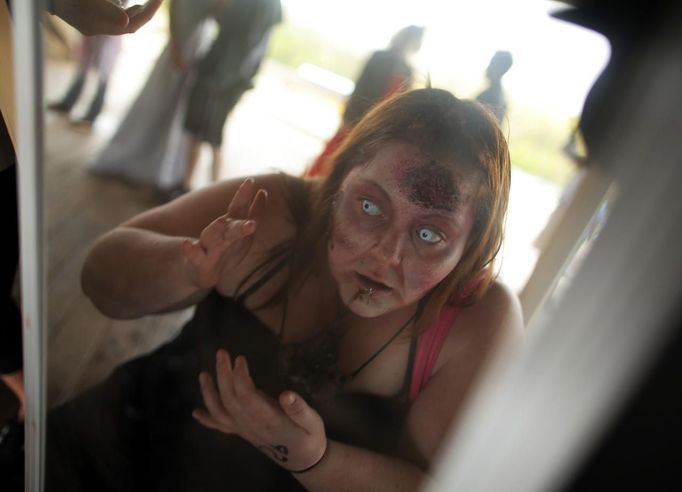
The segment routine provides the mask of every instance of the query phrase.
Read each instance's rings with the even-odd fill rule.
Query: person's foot
[[[91,131],[94,123],[93,121],[86,118],[75,118],[70,120],[71,126],[79,130],[87,131]]]
[[[63,114],[67,114],[69,113],[71,108],[62,102],[55,102],[47,105],[47,109],[56,112]]]

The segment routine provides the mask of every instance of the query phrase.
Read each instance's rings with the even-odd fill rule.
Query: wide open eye
[[[376,216],[381,214],[381,209],[374,203],[367,199],[361,199],[361,205],[363,212],[367,214],[367,215]]]
[[[442,235],[430,228],[423,227],[423,228],[418,229],[417,234],[421,240],[427,243],[434,244],[441,241],[443,239]]]

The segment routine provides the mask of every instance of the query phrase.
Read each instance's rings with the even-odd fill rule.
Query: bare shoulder
[[[419,460],[430,462],[457,420],[466,401],[492,357],[506,343],[516,343],[522,336],[523,324],[519,299],[509,288],[496,281],[483,297],[475,304],[459,311],[447,336],[430,379],[413,404],[408,417],[408,432]]]
[[[456,336],[458,331],[470,332],[474,336],[496,339],[501,337],[521,338],[523,333],[523,319],[521,307],[518,297],[510,288],[499,281],[495,281],[481,299],[471,306],[462,309],[456,321],[458,329],[450,331]]]
[[[495,281],[482,298],[472,305],[461,309],[455,319],[439,355],[434,371],[435,373],[442,369],[452,372],[467,372],[476,373],[500,346],[507,343],[518,343],[523,337],[523,321],[520,303],[517,296],[506,286],[500,282]]]

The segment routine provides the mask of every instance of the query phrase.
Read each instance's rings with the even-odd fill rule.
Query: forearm
[[[344,491],[416,491],[426,484],[428,476],[424,471],[415,465],[401,459],[377,453],[330,440],[326,454],[320,463],[312,469],[306,472],[293,475],[309,491],[339,492]]]
[[[81,279],[83,290],[101,312],[115,318],[127,319],[164,311],[190,304],[193,299],[203,296],[206,291],[198,288],[190,283],[186,274],[186,260],[181,252],[182,237],[171,237],[144,230],[127,227],[119,227],[102,237],[94,246],[86,259],[82,272]]]

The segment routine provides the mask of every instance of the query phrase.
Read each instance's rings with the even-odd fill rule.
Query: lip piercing
[[[375,290],[375,289],[371,287],[366,287],[368,288],[360,288],[353,298],[353,300],[359,299],[363,301],[367,304],[369,304],[371,296],[372,296]]]

